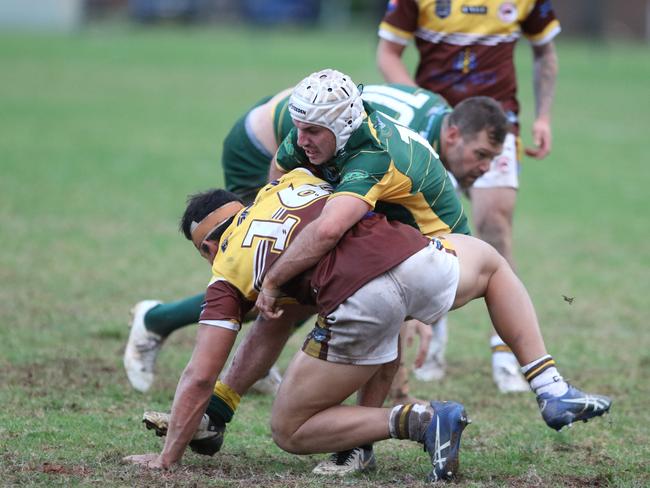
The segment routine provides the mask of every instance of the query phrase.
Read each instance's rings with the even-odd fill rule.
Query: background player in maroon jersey
[[[514,45],[522,33],[531,41],[534,61],[535,120],[532,129],[534,147],[525,150],[527,155],[540,159],[546,157],[551,149],[551,109],[557,72],[557,59],[553,39],[561,30],[549,0],[477,0],[469,3],[456,0],[390,0],[384,18],[380,25],[377,58],[378,67],[388,82],[421,86],[442,95],[453,105],[468,97],[478,95],[492,96],[501,103],[513,125],[513,134],[506,138],[503,153],[493,160],[490,171],[477,180],[469,192],[472,201],[474,222],[478,236],[491,244],[514,266],[512,247],[512,223],[518,185],[519,154],[518,125],[519,105],[516,96],[517,85],[514,64]],[[494,379],[501,391],[525,391],[528,387],[518,372],[516,359],[496,334],[491,340]],[[413,39],[420,57],[414,77],[401,59],[403,51]],[[445,335],[434,333],[434,339]]]

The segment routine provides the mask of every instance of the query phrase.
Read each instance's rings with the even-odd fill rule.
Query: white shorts
[[[397,358],[399,329],[406,318],[414,318],[428,324],[433,323],[448,312],[453,304],[459,280],[459,270],[458,259],[448,240],[434,238],[429,245],[397,266],[364,285],[326,317],[321,317],[303,345],[303,351],[311,356],[333,362],[364,365],[384,364]]]
[[[473,185],[474,188],[487,188],[506,187],[518,189],[519,185],[518,181],[519,165],[517,155],[517,138],[513,133],[508,133],[504,141],[502,153],[492,160],[489,170],[475,181]]]

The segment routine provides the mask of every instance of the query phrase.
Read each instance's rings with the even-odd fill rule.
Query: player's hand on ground
[[[261,291],[258,295],[256,306],[260,313],[267,319],[277,319],[283,314],[283,310],[280,306],[278,300],[281,295],[280,289],[271,288],[263,286]]]
[[[155,453],[146,453],[148,454],[134,455],[127,456],[123,458],[123,462],[128,463],[134,464],[150,469],[166,469],[162,464],[159,454]]]
[[[536,119],[532,128],[533,142],[536,147],[530,148],[526,148],[525,151],[526,155],[539,159],[546,157],[551,152],[552,140],[550,122],[545,119]]]

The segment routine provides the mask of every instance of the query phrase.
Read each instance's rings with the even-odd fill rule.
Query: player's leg
[[[403,323],[400,332],[400,339],[398,349],[398,367],[389,390],[389,400],[392,404],[409,403],[413,402],[426,403],[416,398],[410,394],[409,376],[411,368],[407,364],[404,355],[404,348],[413,341],[413,338],[416,333],[416,321],[410,320]]]
[[[175,330],[196,323],[198,320],[205,294],[201,293],[188,298],[169,303],[163,303],[153,300],[145,300],[136,304],[132,311],[131,329],[125,350],[123,360],[128,379],[134,388],[140,391],[147,391],[152,385],[155,375],[154,371],[157,357],[166,338]]]
[[[333,476],[342,476],[362,471],[372,470],[376,468],[376,460],[372,444],[365,444],[331,454],[326,460],[320,461],[311,472],[318,475]],[[382,407],[388,395],[400,363],[399,357],[392,361],[381,365],[375,373],[357,392],[357,405],[368,407]]]
[[[600,395],[588,395],[565,382],[555,366],[555,362],[546,350],[534,308],[527,291],[505,259],[486,243],[468,236],[451,235],[447,237],[458,254],[459,268],[459,279],[453,308],[457,308],[475,298],[484,297],[495,329],[516,355],[522,370],[532,389],[535,393],[544,419],[549,426],[557,430],[577,420],[585,421],[608,411],[611,405],[611,399]]]
[[[445,315],[435,323],[431,325],[432,336],[429,342],[428,350],[423,365],[413,370],[415,377],[421,381],[436,381],[440,380],[445,376],[446,370],[446,366],[445,353],[448,340],[447,323],[447,316]]]
[[[461,432],[469,421],[462,405],[454,402],[432,402],[427,406],[416,404],[399,405],[392,408],[377,408],[341,405],[341,402],[372,377],[377,370],[377,365],[355,365],[334,363],[318,359],[299,351],[289,367],[274,403],[272,414],[272,431],[275,442],[286,451],[298,454],[318,453],[327,450],[340,452],[389,438],[408,439],[424,444],[433,464],[432,480],[452,478],[457,473]]]
[[[272,417],[272,428],[274,440],[286,451],[301,454],[334,451],[341,451],[389,437],[388,421],[389,409],[339,405],[346,399],[366,383],[379,370],[379,365],[356,365],[332,363],[311,357],[300,350],[287,370],[283,381],[273,406]]]
[[[477,237],[491,244],[507,261],[515,270],[513,251],[512,226],[518,186],[518,166],[517,139],[514,134],[507,134],[502,153],[493,160],[489,171],[477,180],[469,192],[472,203],[473,218]],[[527,385],[519,372],[516,359],[508,347],[493,329],[491,339],[493,378],[501,393],[527,391]]]
[[[376,430],[354,430],[355,434],[346,439],[346,432],[352,428],[345,423],[339,424],[340,434],[309,444],[311,435],[303,435],[328,424],[321,413],[325,410],[343,416],[347,422],[376,422],[376,410],[364,406],[339,408],[338,403],[362,385],[379,381],[381,394],[373,395],[362,389],[366,402],[380,402],[392,376],[375,369],[361,377],[353,376],[354,382],[341,394],[335,391],[330,398],[329,386],[323,387],[333,374],[347,374],[329,366],[351,365],[355,368],[394,362],[397,357],[398,338],[401,324],[408,314],[407,301],[399,278],[388,272],[366,284],[326,317],[321,317],[303,345],[303,350],[313,361],[300,360],[298,364],[315,368],[312,376],[293,364],[286,374],[274,407],[275,424],[279,442],[294,450],[302,449],[309,452],[331,448],[340,450],[360,449],[379,438]],[[391,436],[424,442],[427,450],[436,461],[433,478],[452,476],[457,466],[460,435],[467,421],[461,404],[432,402],[428,405],[412,404],[398,405],[391,409]],[[370,466],[359,463],[353,471],[363,471]],[[372,456],[357,457],[369,464],[373,461]],[[365,412],[375,411],[372,417],[364,417]],[[302,414],[291,409],[305,409]],[[345,469],[335,473],[325,474],[345,474]],[[430,426],[427,436],[422,433]],[[324,373],[329,379],[320,379]]]
[[[457,308],[476,298],[485,297],[491,319],[498,333],[511,348],[522,365],[546,354],[546,351],[533,305],[525,288],[505,259],[488,244],[472,237],[452,234],[446,237],[453,245],[458,255],[460,275],[453,308]]]
[[[278,319],[267,319],[259,315],[251,325],[246,335],[235,351],[231,364],[222,380],[241,396],[247,393],[250,388],[256,381],[265,376],[271,366],[275,363],[297,324],[302,322],[315,313],[314,307],[298,305],[285,306],[283,316]]]

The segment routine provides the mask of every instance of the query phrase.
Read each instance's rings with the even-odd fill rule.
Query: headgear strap
[[[232,201],[223,205],[210,213],[199,222],[192,221],[190,228],[190,232],[192,237],[192,241],[196,248],[200,250],[200,246],[203,241],[211,232],[222,224],[244,207],[239,201]]]

